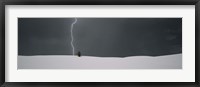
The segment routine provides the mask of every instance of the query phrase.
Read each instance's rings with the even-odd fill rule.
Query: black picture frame
[[[198,54],[199,50],[199,41],[200,17],[200,0],[0,0],[0,21],[1,19],[0,28],[0,33],[1,31],[0,38],[0,83],[1,87],[80,87],[84,86],[91,87],[161,87],[159,86],[168,87],[200,87],[199,81],[200,59],[199,61],[200,55]],[[5,5],[195,5],[195,82],[5,82],[5,74],[6,76],[5,69],[5,33],[6,35],[5,28]]]

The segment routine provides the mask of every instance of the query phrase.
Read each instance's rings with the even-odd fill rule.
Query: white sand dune
[[[80,57],[67,55],[50,55],[40,56],[42,55],[34,56],[18,56],[18,69],[182,69],[182,54],[175,54],[173,55],[169,55],[153,57],[147,56],[134,56],[122,58],[108,57],[96,57],[84,56]]]

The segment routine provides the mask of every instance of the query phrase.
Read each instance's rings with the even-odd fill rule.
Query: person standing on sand
[[[81,57],[81,52],[79,50],[77,55],[79,56],[77,57]]]

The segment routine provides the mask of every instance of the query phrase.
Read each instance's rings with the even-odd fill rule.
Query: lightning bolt
[[[71,40],[72,52],[72,53],[74,57],[75,49],[73,42],[74,41],[73,32],[74,24],[76,24],[77,20],[77,18],[73,18],[75,19],[73,23],[71,25]]]

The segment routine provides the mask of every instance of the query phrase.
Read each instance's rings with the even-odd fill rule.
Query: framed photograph
[[[106,87],[111,86],[130,87],[134,86],[143,87],[157,87],[161,86],[172,87],[195,87],[200,86],[199,81],[199,39],[199,14],[200,4],[199,0],[136,0],[132,1],[114,0],[96,0],[92,1],[88,0],[44,0],[38,1],[30,0],[26,1],[22,0],[11,0],[5,1],[1,0],[1,13],[0,17],[1,23],[1,52],[0,79],[2,87],[30,87],[39,86],[43,87],[47,86],[54,87],[66,87],[99,86]]]

